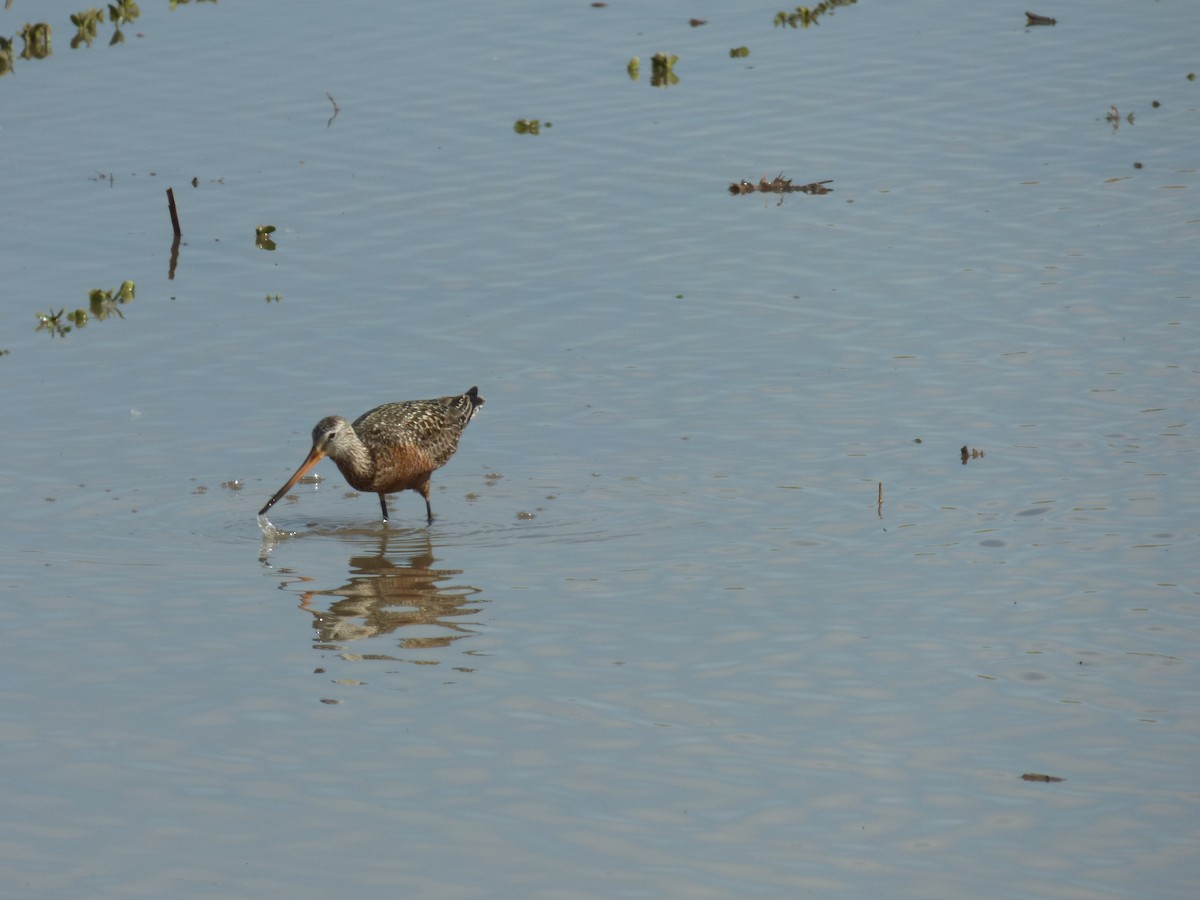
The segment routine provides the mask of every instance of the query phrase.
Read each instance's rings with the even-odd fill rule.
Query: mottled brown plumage
[[[462,432],[484,399],[478,396],[478,389],[474,386],[461,395],[385,404],[369,411],[351,423],[338,416],[327,416],[316,425],[312,434],[312,451],[288,481],[266,504],[258,514],[263,515],[296,484],[303,475],[325,456],[333,460],[349,484],[356,490],[375,492],[379,496],[384,522],[388,521],[387,494],[407,490],[419,492],[426,501],[428,523],[434,518],[429,499],[429,482],[432,472],[444,465],[455,452]]]

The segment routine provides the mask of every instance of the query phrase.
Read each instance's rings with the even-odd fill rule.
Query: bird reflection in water
[[[397,563],[389,556],[386,532],[381,538],[379,554],[350,557],[350,580],[340,587],[302,592],[300,607],[314,616],[315,648],[345,652],[347,643],[398,633],[400,649],[407,651],[444,649],[464,637],[475,634],[479,623],[472,618],[481,610],[480,589],[452,582],[463,570],[433,568],[436,560],[427,534],[414,539],[421,547],[406,546],[403,552],[408,559]],[[420,664],[437,664],[437,659],[412,659],[385,652],[354,654],[354,658],[399,660]]]

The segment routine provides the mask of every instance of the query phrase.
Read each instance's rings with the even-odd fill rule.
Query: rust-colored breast
[[[354,430],[370,454],[373,472],[369,485],[351,484],[357,489],[388,493],[415,488],[428,481],[430,474],[448,461],[456,450],[463,429],[470,420],[476,405],[468,394],[431,400],[385,404],[366,413],[353,423]]]

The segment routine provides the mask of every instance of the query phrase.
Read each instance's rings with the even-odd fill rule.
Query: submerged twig
[[[1031,26],[1052,25],[1056,25],[1056,19],[1031,12],[1026,11],[1027,21],[1027,25]]]

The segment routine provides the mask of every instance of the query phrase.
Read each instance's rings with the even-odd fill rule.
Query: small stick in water
[[[177,238],[181,236],[181,231],[173,191],[172,187],[166,190],[168,201],[168,206],[173,228],[174,234]]]

